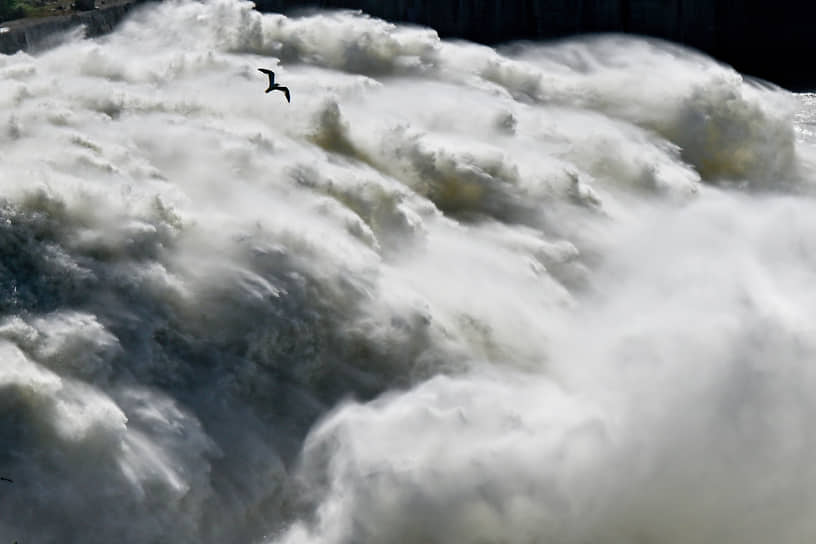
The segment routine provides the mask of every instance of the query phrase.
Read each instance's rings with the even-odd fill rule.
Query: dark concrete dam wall
[[[816,0],[662,0],[306,0],[255,0],[260,11],[290,11],[306,7],[359,9],[372,15],[394,21],[411,22],[435,28],[442,37],[459,37],[487,44],[492,44],[521,39],[548,39],[585,33],[619,32],[653,36],[694,47],[736,67],[740,71],[793,88],[812,88],[816,82],[816,75],[810,61],[816,52]]]
[[[68,31],[81,25],[85,27],[85,35],[90,37],[97,36],[110,32],[126,15],[134,6],[147,0],[128,0],[110,3],[95,9],[69,15],[59,15],[48,17],[10,21],[0,26],[0,54],[12,54],[21,50],[31,50],[40,47],[48,47],[55,36]]]

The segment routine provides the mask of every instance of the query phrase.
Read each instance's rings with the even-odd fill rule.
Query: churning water
[[[92,41],[69,35],[56,49],[0,57],[0,471],[15,483],[0,482],[0,541],[27,543],[467,544],[472,543],[649,544],[811,543],[816,536],[816,209],[816,99],[753,82],[699,54],[662,43],[614,36],[497,49],[440,40],[428,29],[392,25],[352,13],[315,13],[297,18],[256,13],[247,2],[215,0],[203,3],[166,2],[138,12],[112,35]],[[267,88],[259,67],[272,68],[292,92],[292,104]]]

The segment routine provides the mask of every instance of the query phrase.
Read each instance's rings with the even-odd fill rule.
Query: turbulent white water
[[[432,30],[389,25],[354,13],[321,13],[297,18],[259,14],[247,3],[218,1],[151,5],[102,40],[68,36],[59,48],[0,58],[0,473],[15,483],[0,482],[0,542],[353,544],[548,543],[578,544],[809,543],[816,537],[816,366],[816,199],[816,99],[755,83],[701,55],[662,43],[613,36],[499,49],[439,40]],[[292,92],[292,104],[271,92],[256,67],[270,67]]]

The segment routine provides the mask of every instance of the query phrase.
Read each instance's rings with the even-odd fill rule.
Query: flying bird
[[[287,101],[287,102],[291,102],[290,96],[290,92],[288,88],[275,83],[275,75],[273,71],[263,68],[258,68],[259,71],[263,73],[268,75],[269,81],[269,85],[265,92],[268,93],[274,90],[278,90],[283,92]]]
[[[0,476],[0,480],[5,481],[11,483],[13,483],[13,480],[9,478]]]

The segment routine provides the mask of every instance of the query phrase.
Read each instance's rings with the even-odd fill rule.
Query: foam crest
[[[524,541],[550,537],[572,541],[571,531],[579,529],[591,499],[577,496],[574,487],[590,487],[592,478],[604,479],[592,469],[600,455],[610,448],[606,427],[593,411],[577,404],[550,383],[520,376],[513,379],[505,375],[499,384],[487,377],[457,380],[433,379],[409,394],[384,398],[367,406],[345,407],[317,428],[305,446],[303,474],[308,492],[322,501],[313,526],[294,526],[281,541],[287,543],[360,541],[365,542],[423,542],[502,540],[510,537]],[[444,445],[422,430],[430,427],[453,439]],[[489,407],[482,399],[493,399]]]
[[[793,169],[794,137],[791,121],[793,107],[789,96],[779,89],[752,84],[730,69],[680,47],[656,41],[634,41],[629,38],[605,37],[581,42],[569,42],[549,47],[521,46],[508,50],[512,57],[507,58],[488,52],[473,64],[484,77],[505,87],[518,98],[593,110],[625,120],[659,133],[681,149],[683,158],[694,166],[703,178],[710,181],[724,180],[757,181],[767,184],[788,182],[797,175]]]
[[[9,363],[3,371],[2,385],[11,395],[11,401],[26,406],[32,417],[31,424],[53,434],[55,438],[72,446],[77,446],[85,442],[103,441],[122,433],[126,419],[124,415],[108,397],[78,381],[61,378],[30,359],[14,345],[6,342],[3,347],[4,357]]]
[[[401,27],[352,12],[337,12],[329,14],[319,14],[293,19],[282,16],[271,16],[264,19],[264,41],[275,46],[267,52],[289,62],[300,61],[320,66],[357,73],[378,75],[420,73],[425,69],[434,67],[439,39],[434,31],[427,29]]]

